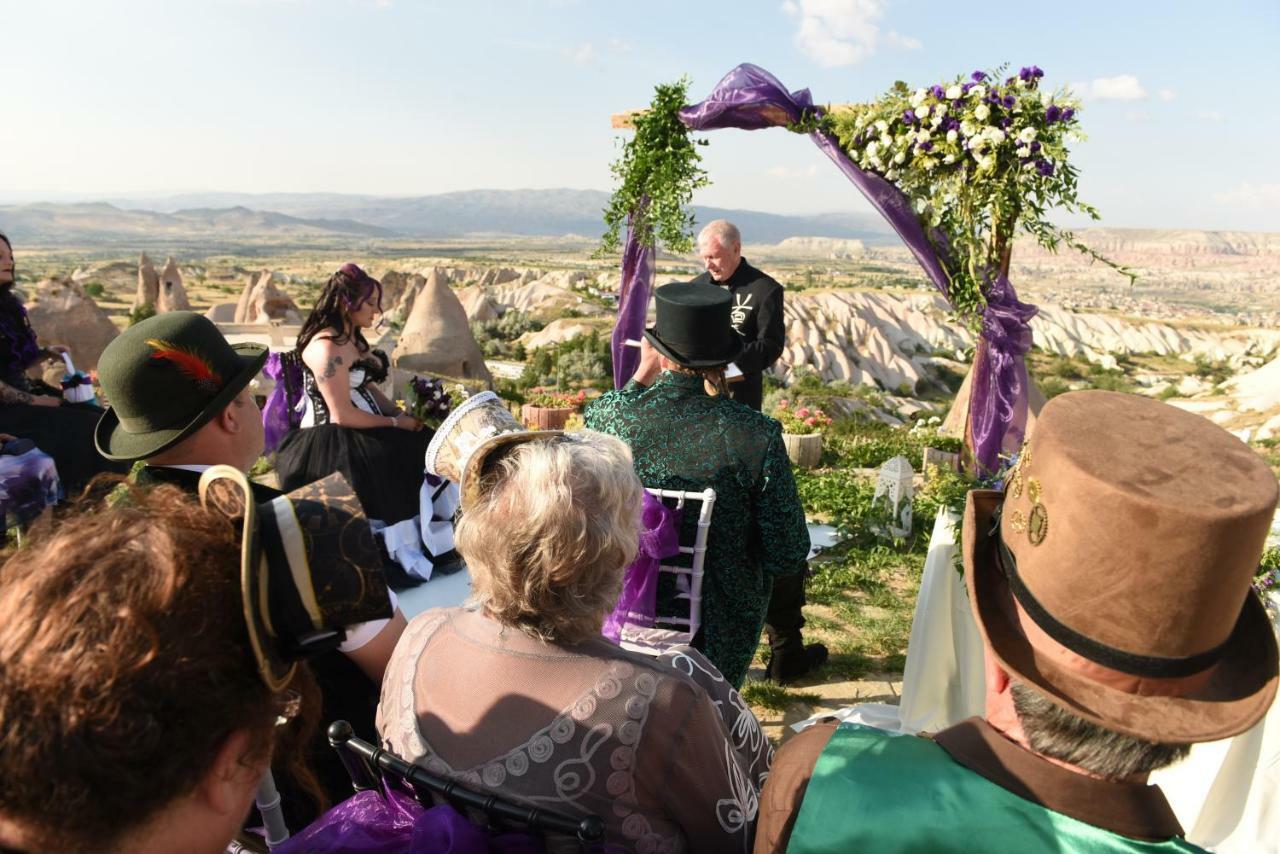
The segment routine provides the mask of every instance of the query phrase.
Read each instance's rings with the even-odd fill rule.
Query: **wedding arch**
[[[687,80],[658,87],[649,109],[614,115],[612,125],[636,130],[612,168],[618,184],[607,209],[602,251],[616,251],[625,226],[618,317],[612,340],[615,384],[620,386],[636,369],[639,353],[624,343],[641,335],[652,286],[657,245],[679,254],[693,248],[693,216],[688,207],[696,189],[709,183],[697,150],[707,142],[690,134],[729,127],[750,130],[779,127],[807,135],[891,225],[958,318],[976,334],[965,439],[981,474],[998,472],[1001,456],[1016,450],[1024,437],[1030,386],[1024,357],[1033,342],[1029,322],[1038,309],[1019,300],[1007,276],[1014,238],[1022,232],[1053,251],[1063,243],[1130,276],[1046,218],[1051,210],[1099,215],[1076,197],[1076,170],[1069,164],[1067,143],[1082,139],[1077,116],[1079,105],[1066,90],[1042,90],[1043,71],[1033,65],[1006,77],[1002,68],[914,89],[899,81],[874,103],[828,107],[815,105],[808,89],[789,92],[770,72],[744,63],[731,70],[702,102],[686,106]]]

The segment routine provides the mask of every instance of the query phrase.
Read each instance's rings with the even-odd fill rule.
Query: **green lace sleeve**
[[[767,578],[802,570],[810,548],[809,536],[791,465],[781,438],[780,428],[775,426],[766,450],[758,508],[761,564],[762,570]]]

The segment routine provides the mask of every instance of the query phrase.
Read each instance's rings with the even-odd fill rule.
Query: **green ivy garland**
[[[619,247],[622,228],[629,224],[643,242],[653,242],[673,253],[686,253],[694,247],[694,215],[688,208],[696,190],[710,184],[698,149],[708,143],[705,139],[694,139],[679,117],[679,112],[685,106],[690,80],[683,77],[673,83],[657,86],[650,109],[633,117],[635,133],[624,143],[621,157],[611,164],[611,172],[619,184],[605,210],[606,229],[598,254],[617,253]]]

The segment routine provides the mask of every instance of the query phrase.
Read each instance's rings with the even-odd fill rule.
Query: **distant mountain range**
[[[593,240],[603,232],[602,212],[609,199],[603,191],[555,189],[551,190],[479,190],[404,198],[320,193],[297,194],[190,193],[156,198],[111,199],[86,203],[42,203],[0,206],[0,229],[21,243],[53,245],[85,245],[189,241],[207,239],[222,241],[262,239],[304,242],[317,239],[361,238],[366,239],[460,238],[475,234],[550,237],[577,235]],[[694,207],[698,222],[728,218],[741,228],[748,243],[774,243],[795,236],[859,239],[871,245],[897,241],[882,220],[872,214],[836,213],[806,216],[777,215],[756,211]]]

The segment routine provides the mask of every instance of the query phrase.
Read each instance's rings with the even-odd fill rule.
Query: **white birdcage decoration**
[[[912,527],[913,470],[907,458],[903,456],[897,456],[885,462],[880,469],[873,504],[883,511],[886,524],[878,533],[895,538],[904,538],[910,535]]]

